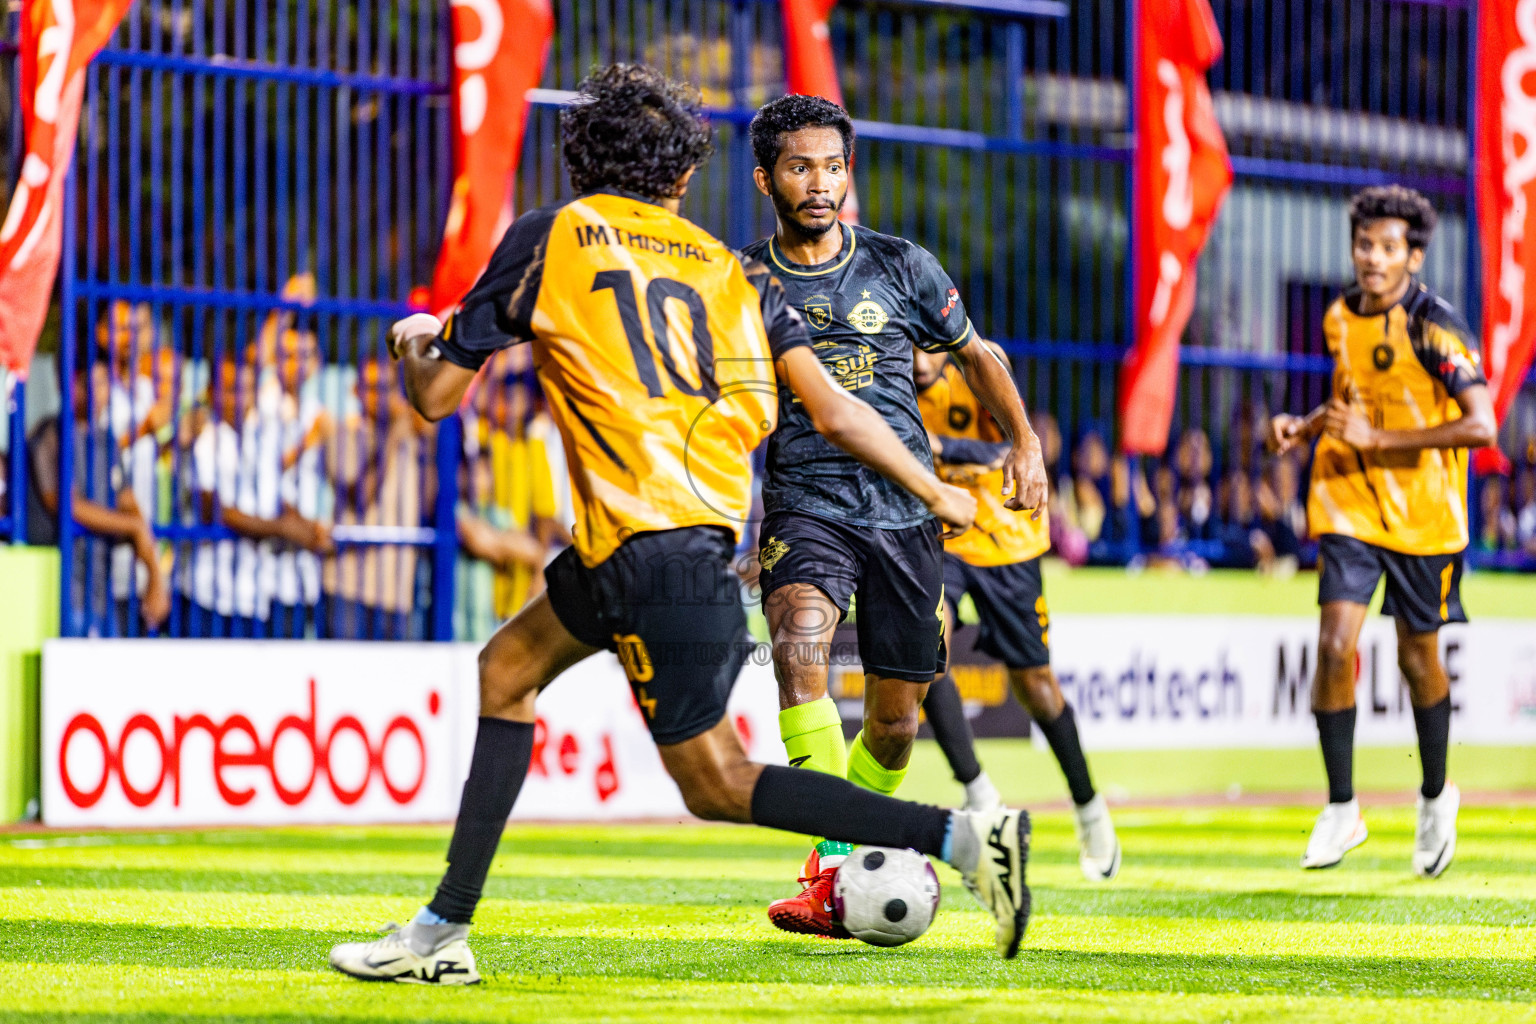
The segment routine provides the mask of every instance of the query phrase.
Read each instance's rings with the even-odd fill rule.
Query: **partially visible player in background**
[[[603,649],[617,653],[661,758],[691,811],[706,819],[746,822],[867,844],[913,848],[954,865],[994,919],[996,947],[1005,958],[1016,956],[1031,910],[1025,874],[1031,825],[1025,811],[952,812],[880,796],[826,775],[749,762],[725,705],[751,644],[731,558],[751,502],[750,454],[779,417],[777,381],[785,381],[818,430],[913,493],[921,506],[952,526],[967,527],[975,514],[969,494],[936,480],[872,408],[835,385],[810,349],[803,323],[774,278],[677,214],[689,180],[712,148],[697,91],[644,66],[618,64],[592,72],[560,117],[563,156],[577,198],[519,216],[493,254],[485,271],[445,326],[423,313],[396,323],[390,335],[413,407],[429,420],[454,415],[479,369],[496,351],[528,342],[566,452],[578,514],[573,543],[546,567],[547,588],[495,634],[480,656],[481,717],[443,879],[434,897],[406,927],[373,942],[338,944],[329,957],[334,968],[359,978],[456,985],[480,980],[466,939],[499,839],[531,764],[537,693],[567,669]]]
[[[1368,837],[1352,782],[1357,640],[1376,586],[1387,577],[1382,612],[1396,621],[1399,665],[1410,692],[1423,772],[1412,866],[1421,877],[1437,877],[1454,857],[1459,790],[1445,778],[1451,709],[1448,679],[1439,654],[1438,629],[1447,622],[1466,622],[1458,590],[1468,536],[1466,509],[1467,449],[1494,443],[1496,422],[1472,331],[1453,309],[1417,279],[1436,220],[1434,208],[1420,193],[1399,186],[1364,188],[1350,203],[1354,283],[1324,314],[1325,343],[1335,360],[1331,399],[1305,418],[1279,414],[1271,422],[1269,446],[1280,453],[1321,434],[1314,456],[1308,516],[1311,533],[1320,538],[1319,571],[1320,636],[1313,700],[1329,787],[1329,803],[1319,816],[1301,861],[1303,868],[1329,868]]]
[[[1073,801],[1082,872],[1091,882],[1111,879],[1120,871],[1121,851],[1105,801],[1093,786],[1071,705],[1066,702],[1050,664],[1048,608],[1042,587],[1041,558],[1050,547],[1049,520],[1044,512],[1037,518],[1004,507],[1002,462],[1010,446],[996,422],[978,400],[958,366],[947,355],[914,349],[913,364],[918,406],[929,434],[939,478],[972,492],[979,510],[973,528],[944,542],[945,636],[952,638],[959,600],[969,592],[980,620],[979,649],[1005,664],[1013,692],[1045,737],[1064,774]],[[1001,803],[997,790],[978,762],[971,733],[952,674],[946,671],[931,684],[922,707],[957,780],[965,786],[967,809],[988,809]],[[1007,357],[993,346],[999,360]]]
[[[781,735],[793,765],[848,778],[865,789],[892,796],[905,778],[925,691],[944,662],[942,531],[928,510],[900,485],[867,468],[816,430],[809,410],[781,383],[781,418],[768,446],[762,492],[765,514],[759,531],[760,583],[779,687]],[[841,387],[871,405],[926,467],[933,459],[916,403],[911,361],[913,348],[952,353],[982,402],[993,411],[1012,442],[1002,459],[1008,507],[1038,513],[1048,495],[1041,451],[1007,368],[977,335],[955,285],[932,254],[906,240],[839,221],[850,183],[854,127],[845,109],[822,98],[790,94],[763,105],[750,124],[755,184],[774,204],[776,233],[744,248],[746,255],[767,264],[808,326],[814,353]],[[850,846],[824,838],[815,844],[800,873],[801,893],[769,904],[768,915],[777,927],[793,932],[847,938],[832,912],[831,883]],[[847,748],[839,711],[828,695],[829,649],[837,626],[856,598],[859,655],[864,674],[863,727]]]

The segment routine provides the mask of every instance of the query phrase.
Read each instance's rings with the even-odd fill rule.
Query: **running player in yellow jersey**
[[[1446,622],[1466,622],[1459,595],[1463,552],[1468,542],[1466,511],[1467,448],[1489,445],[1495,438],[1495,419],[1473,336],[1461,317],[1417,279],[1437,216],[1429,202],[1416,191],[1390,185],[1365,189],[1352,198],[1350,213],[1355,284],[1324,313],[1325,342],[1335,360],[1330,401],[1305,418],[1282,414],[1271,421],[1270,447],[1281,452],[1321,434],[1314,454],[1308,515],[1311,532],[1320,538],[1319,587],[1321,622],[1313,701],[1330,793],[1301,860],[1303,868],[1332,867],[1368,835],[1352,785],[1357,640],[1376,586],[1386,576],[1383,612],[1396,621],[1399,665],[1410,691],[1423,770],[1412,869],[1424,877],[1437,877],[1454,857],[1459,791],[1445,779],[1451,709],[1448,679],[1439,655],[1438,630]]]
[[[749,762],[725,713],[727,697],[750,645],[731,557],[750,504],[749,455],[778,418],[778,384],[787,383],[824,435],[915,495],[930,512],[952,527],[968,527],[976,507],[968,493],[937,481],[872,408],[835,385],[813,353],[802,322],[764,267],[743,259],[676,213],[690,177],[711,148],[696,92],[642,66],[615,65],[593,73],[561,116],[563,154],[577,198],[518,218],[498,247],[484,274],[445,326],[422,314],[396,324],[391,334],[413,406],[432,420],[453,414],[479,367],[501,347],[528,342],[566,451],[578,513],[574,545],[548,566],[548,590],[497,632],[480,656],[481,718],[445,874],[433,899],[410,924],[378,941],[335,946],[331,965],[355,977],[435,984],[470,984],[479,978],[466,938],[499,838],[528,770],[534,737],[534,698],[566,669],[604,648],[618,654],[670,775],[696,815],[921,851],[952,863],[995,920],[995,941],[1004,958],[1016,955],[1031,908],[1025,876],[1030,824],[1026,812],[952,812],[876,795],[832,776]]]
[[[1092,882],[1113,879],[1120,869],[1121,851],[1104,799],[1094,789],[1072,709],[1066,701],[1050,665],[1049,633],[1050,615],[1043,589],[1040,560],[1050,546],[1048,517],[1044,511],[1038,519],[1009,509],[1004,505],[1002,460],[1009,448],[1003,432],[969,386],[960,368],[945,354],[913,350],[913,371],[918,407],[931,441],[939,479],[966,488],[977,499],[978,511],[973,528],[945,541],[943,563],[946,636],[950,635],[959,600],[970,593],[980,620],[979,649],[1005,664],[1013,692],[1044,735],[1066,779],[1073,799],[1082,873]],[[976,758],[973,739],[952,677],[947,671],[935,679],[923,701],[924,711],[955,776],[966,787],[968,809],[988,809],[1000,803],[998,793]],[[1006,362],[1006,356],[994,346],[995,355]]]

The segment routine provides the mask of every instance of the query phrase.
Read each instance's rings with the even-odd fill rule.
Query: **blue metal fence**
[[[406,311],[410,288],[428,282],[449,190],[446,1],[332,4],[137,3],[89,72],[79,149],[70,184],[61,279],[61,364],[88,387],[62,389],[60,419],[82,443],[60,445],[60,476],[97,503],[120,507],[128,497],[154,525],[156,548],[148,559],[82,529],[75,515],[60,516],[64,579],[83,581],[65,606],[65,635],[140,634],[157,569],[172,606],[162,631],[175,635],[446,637],[452,632],[453,492],[430,486],[434,476],[454,480],[455,436],[427,430],[399,409],[392,369],[381,347],[385,326]],[[315,554],[329,547],[314,524],[326,524],[338,555],[323,566]],[[257,539],[264,530],[287,517],[276,539]]]
[[[82,389],[63,388],[61,422],[82,424],[84,443],[60,445],[61,477],[148,503],[173,596],[169,633],[449,635],[459,421],[412,433],[388,412],[394,382],[377,354],[384,327],[429,275],[448,190],[448,1],[206,3],[139,2],[91,70],[66,234],[60,357]],[[855,168],[863,222],[929,247],[958,282],[980,330],[1013,353],[1027,403],[1052,415],[1065,439],[1112,427],[1117,371],[1129,339],[1130,22],[1123,0],[846,0],[829,19],[847,102],[860,134]],[[1345,202],[1360,185],[1401,180],[1431,193],[1443,215],[1424,276],[1453,302],[1475,315],[1467,200],[1470,4],[1459,0],[1213,0],[1227,47],[1210,80],[1238,179],[1201,262],[1196,312],[1184,345],[1176,430],[1206,432],[1218,475],[1261,410],[1302,410],[1323,396],[1329,365],[1316,336],[1323,306],[1349,274]],[[758,105],[784,90],[780,8],[774,0],[555,0],[557,32],[531,115],[513,205],[524,210],[568,194],[556,138],[557,108],[593,64],[639,60],[699,84],[718,128],[717,153],[691,187],[684,212],[736,246],[772,231],[772,209],[752,188],[745,126]],[[243,615],[251,595],[221,593],[221,559],[246,557],[225,520],[215,448],[219,429],[272,415],[263,402],[331,419],[318,497],[280,463],[277,486],[304,490],[303,508],[272,502],[272,482],[242,464],[232,486],[259,492],[254,507],[291,507],[327,524],[357,580],[315,574],[255,551],[262,571],[306,577],[299,587],[262,584],[278,613]],[[66,579],[83,579],[66,600],[66,633],[141,631],[142,567],[63,516]],[[359,599],[361,580],[390,576],[398,598],[386,609]],[[416,500],[386,510],[378,497],[410,464]],[[12,442],[8,480],[27,468]],[[525,387],[527,367],[507,374],[508,388]],[[388,439],[411,441],[388,466]]]

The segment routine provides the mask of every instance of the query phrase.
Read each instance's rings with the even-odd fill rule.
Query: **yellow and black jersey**
[[[978,509],[974,527],[945,542],[945,551],[974,566],[993,566],[1016,563],[1038,557],[1050,548],[1048,514],[1042,510],[1039,520],[1032,520],[1030,512],[1017,512],[1004,507],[1002,468],[986,468],[1010,447],[1000,427],[968,386],[959,367],[950,361],[934,384],[917,393],[918,406],[925,428],[942,439],[936,469],[941,480],[967,489],[976,497]]]
[[[575,546],[584,564],[595,567],[633,533],[715,524],[739,533],[752,502],[749,454],[775,426],[778,412],[774,358],[809,341],[802,322],[764,266],[743,259],[699,227],[643,198],[614,191],[601,191],[521,216],[508,231],[479,280],[437,339],[445,360],[475,370],[496,350],[521,342],[533,343],[534,363],[564,443],[576,507]]]
[[[1383,313],[1361,314],[1359,289],[1353,287],[1331,305],[1324,317],[1325,340],[1335,363],[1332,381],[1333,394],[1369,417],[1377,429],[1398,430],[1433,427],[1462,416],[1455,397],[1468,387],[1485,383],[1474,337],[1462,318],[1447,304],[1415,280],[1403,300]],[[1368,453],[1326,436],[1317,441],[1307,510],[1313,535],[1340,534],[1404,554],[1427,555],[1460,551],[1467,546],[1466,489],[1467,457],[1466,449],[1424,449],[1419,451]]]

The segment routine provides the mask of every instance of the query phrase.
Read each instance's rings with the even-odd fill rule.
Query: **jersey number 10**
[[[682,392],[714,402],[720,395],[713,373],[714,354],[704,301],[697,291],[687,284],[670,278],[650,278],[645,285],[645,302],[661,359],[673,384]],[[635,362],[638,376],[651,398],[663,397],[665,392],[656,370],[655,354],[647,341],[641,320],[632,273],[627,270],[605,270],[597,273],[591,292],[613,291],[622,325]],[[692,324],[691,339],[701,384],[696,388],[680,373],[672,354],[671,334],[666,314],[667,299],[682,301],[688,310]]]

